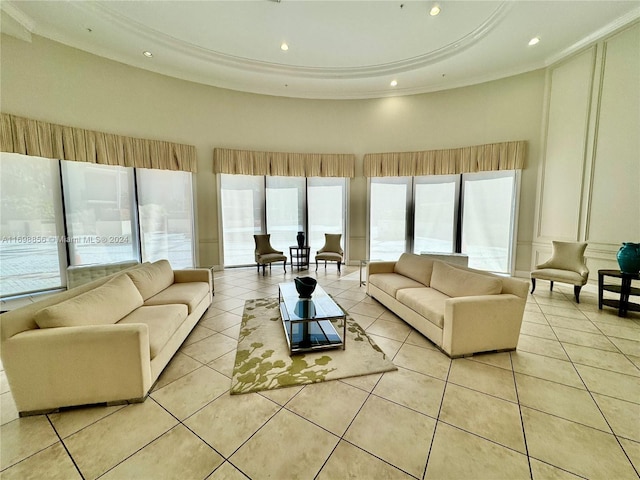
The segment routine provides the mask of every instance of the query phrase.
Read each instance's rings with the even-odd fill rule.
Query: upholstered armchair
[[[327,261],[336,261],[339,274],[341,270],[341,265],[343,258],[343,251],[340,245],[341,234],[325,234],[325,245],[317,251],[315,258],[316,266],[316,272],[318,267],[318,260],[325,260],[325,269],[326,267]]]
[[[254,235],[255,245],[255,260],[257,265],[258,273],[260,270],[260,266],[262,266],[263,274],[264,276],[267,263],[271,267],[271,263],[283,261],[284,272],[286,269],[287,256],[281,251],[275,250],[270,243],[270,234],[260,234],[258,235]]]
[[[536,285],[536,279],[541,279],[550,281],[550,290],[553,290],[554,282],[566,283],[574,285],[574,293],[577,304],[579,301],[579,296],[582,286],[586,284],[588,279],[589,271],[585,263],[584,253],[588,243],[576,242],[564,242],[552,241],[552,255],[550,259],[543,263],[536,266],[536,270],[531,272],[531,281],[532,285],[531,294],[534,292]]]

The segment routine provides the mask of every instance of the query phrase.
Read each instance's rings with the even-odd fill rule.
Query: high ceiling
[[[34,34],[123,63],[170,76],[234,90],[290,97],[333,99],[370,98],[428,92],[473,84],[542,68],[587,45],[595,40],[640,17],[640,1],[345,1],[264,0],[259,1],[27,1],[2,0],[2,31],[27,40]],[[429,12],[436,4],[441,12],[433,17]],[[537,45],[527,45],[534,36],[540,39]],[[285,51],[280,48],[284,42],[290,47]],[[152,57],[145,57],[142,52],[151,52]]]

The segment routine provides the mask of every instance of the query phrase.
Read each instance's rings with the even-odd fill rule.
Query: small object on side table
[[[629,302],[629,296],[640,296],[640,287],[632,287],[633,280],[640,280],[640,274],[627,274],[617,270],[598,270],[598,303],[599,309],[602,309],[603,305],[612,307],[618,309],[618,316],[623,317],[627,315],[628,311],[640,312],[640,304]],[[609,291],[621,294],[619,300],[611,299],[603,299],[603,291]],[[621,285],[611,284],[604,284],[604,276],[616,277],[621,279]]]

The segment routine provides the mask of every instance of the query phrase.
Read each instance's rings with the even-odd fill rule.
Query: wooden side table
[[[297,246],[290,246],[290,255],[292,268],[297,266],[298,271],[309,268],[310,250],[310,246],[305,246],[301,247]]]
[[[636,303],[630,302],[630,296],[640,296],[640,287],[635,287],[631,285],[634,280],[640,280],[640,274],[625,274],[618,270],[598,270],[598,303],[599,309],[602,309],[603,305],[612,307],[618,309],[618,316],[623,317],[627,315],[628,311],[640,312],[640,303]],[[619,300],[613,299],[603,299],[603,291],[609,291],[621,294]],[[605,277],[621,278],[621,284],[605,284]]]

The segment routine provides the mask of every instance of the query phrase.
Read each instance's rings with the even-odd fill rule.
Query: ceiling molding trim
[[[546,59],[545,66],[550,66],[587,47],[595,43],[625,26],[630,24],[640,18],[640,7],[638,7],[585,37],[562,51]]]
[[[280,74],[293,75],[303,78],[328,79],[354,79],[375,76],[382,76],[409,71],[424,67],[455,55],[472,46],[487,35],[502,22],[511,7],[510,2],[502,2],[481,25],[456,41],[445,46],[422,55],[383,64],[352,67],[305,67],[260,61],[226,54],[208,49],[180,40],[134,21],[122,15],[110,7],[90,2],[73,2],[74,7],[105,17],[132,35],[138,35],[157,44],[160,44],[181,54],[227,67],[269,74]]]
[[[10,1],[2,1],[0,4],[0,9],[4,12],[25,29],[30,33],[34,33],[36,27],[36,23],[31,17],[26,14],[18,7]]]

